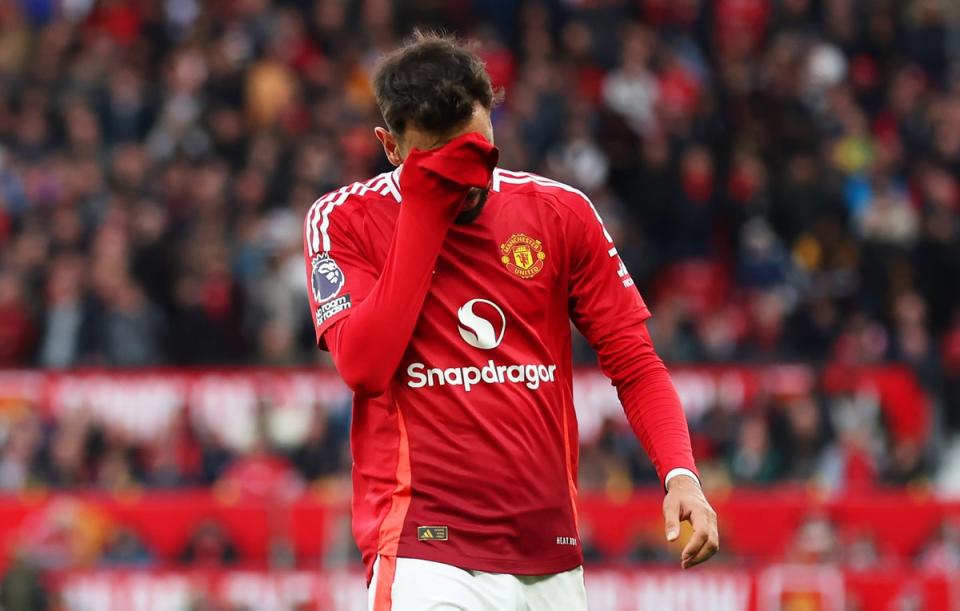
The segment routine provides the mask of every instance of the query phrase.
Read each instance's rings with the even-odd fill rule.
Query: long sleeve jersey
[[[318,345],[331,351],[341,376],[355,392],[351,436],[353,463],[353,530],[369,574],[377,556],[422,558],[475,570],[535,575],[566,571],[583,563],[576,510],[578,437],[572,387],[571,320],[596,350],[601,367],[615,384],[629,421],[663,480],[675,469],[696,473],[684,414],[666,370],[654,350],[644,324],[650,315],[595,208],[583,193],[565,184],[524,172],[494,169],[484,210],[472,224],[455,224],[451,212],[434,210],[423,195],[404,192],[400,168],[321,197],[308,212],[304,231],[307,274]]]

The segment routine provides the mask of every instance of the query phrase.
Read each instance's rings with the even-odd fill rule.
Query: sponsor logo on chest
[[[407,386],[415,389],[438,386],[458,386],[468,393],[476,386],[486,384],[521,384],[532,390],[538,390],[543,383],[552,383],[556,381],[556,365],[536,363],[498,363],[492,358],[481,366],[470,365],[459,367],[438,368],[421,362],[410,363],[406,368]],[[507,328],[507,318],[502,308],[490,300],[478,298],[469,300],[457,310],[458,325],[457,329],[461,339],[475,349],[491,351],[499,347],[504,340]]]

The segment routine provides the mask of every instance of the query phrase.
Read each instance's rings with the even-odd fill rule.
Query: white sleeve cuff
[[[674,468],[668,472],[664,479],[664,487],[665,489],[670,480],[678,476],[687,476],[693,479],[698,485],[702,485],[696,474],[690,470],[685,468]]]

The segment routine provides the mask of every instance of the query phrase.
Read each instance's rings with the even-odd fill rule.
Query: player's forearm
[[[690,442],[689,431],[679,398],[663,362],[656,364],[652,362],[642,367],[634,374],[635,380],[617,391],[631,425],[651,459],[661,482],[665,482],[668,473],[674,469],[687,469],[697,474]]]
[[[616,334],[597,348],[601,366],[614,382],[629,423],[652,461],[661,482],[671,470],[681,468],[696,472],[687,423],[679,398],[665,366],[655,351],[645,326],[641,324]]]
[[[356,392],[374,396],[385,392],[408,346],[430,284],[436,260],[447,232],[459,212],[470,189],[487,187],[498,156],[497,150],[481,134],[471,133],[457,137],[438,149],[427,151],[412,150],[406,158],[400,178],[402,201],[393,237],[382,272],[369,295],[351,314],[332,328],[333,341],[327,341],[338,369],[345,382]]]
[[[378,395],[385,392],[408,346],[430,284],[435,264],[444,238],[458,210],[433,207],[410,196],[403,202],[390,248],[381,275],[366,299],[347,317],[330,329],[328,342],[335,365],[346,384],[355,392],[368,395]]]

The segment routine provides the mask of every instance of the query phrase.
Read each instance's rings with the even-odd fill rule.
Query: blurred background
[[[416,26],[440,28],[474,40],[506,102],[493,113],[503,167],[542,173],[585,190],[600,210],[653,313],[651,331],[683,398],[705,486],[720,515],[722,552],[708,567],[680,575],[678,548],[664,546],[657,480],[586,344],[578,340],[576,390],[581,430],[581,518],[592,610],[960,610],[960,3],[942,0],[4,0],[0,2],[0,608],[4,610],[244,610],[365,609],[364,582],[349,527],[349,396],[313,340],[301,252],[301,221],[311,202],[329,190],[388,169],[371,129],[381,123],[368,83],[374,64]]]

